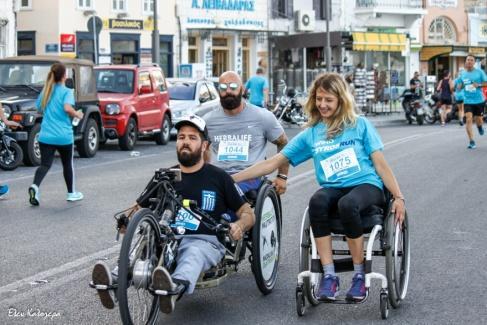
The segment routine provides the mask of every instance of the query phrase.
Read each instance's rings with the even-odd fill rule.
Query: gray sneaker
[[[39,189],[37,185],[33,184],[29,187],[28,191],[29,195],[29,200],[30,204],[34,206],[38,206],[39,204],[40,199],[39,196]]]
[[[92,274],[92,278],[93,284],[98,285],[102,285],[107,286],[112,285],[112,277],[109,268],[106,263],[99,261],[101,262],[97,262],[93,269]],[[98,289],[97,290],[101,302],[104,307],[108,309],[114,309],[114,301],[110,294],[111,290],[105,289],[106,290]]]
[[[174,283],[169,273],[164,267],[158,266],[154,271],[152,275],[152,283],[153,287],[157,295],[157,290],[164,291],[173,291],[178,287]],[[177,295],[159,295],[160,310],[164,313],[168,314],[174,311],[175,307],[175,302],[177,298]]]

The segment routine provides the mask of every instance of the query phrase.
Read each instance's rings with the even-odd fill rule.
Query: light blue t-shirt
[[[291,165],[296,166],[313,157],[316,178],[321,187],[342,188],[356,186],[362,184],[371,184],[383,190],[383,183],[376,171],[370,156],[373,152],[383,149],[383,144],[377,131],[365,117],[358,117],[355,126],[346,128],[344,132],[333,139],[326,140],[327,126],[321,122],[314,126],[304,130],[289,142],[281,152],[289,160]]]
[[[60,84],[56,84],[53,88],[50,99],[43,110],[40,108],[43,95],[43,91],[37,98],[36,105],[39,111],[43,113],[43,118],[39,135],[39,141],[46,144],[57,145],[65,145],[72,144],[74,141],[72,122],[70,117],[64,110],[64,104],[75,105],[73,90],[66,87]]]
[[[250,91],[250,103],[254,105],[256,105],[262,107],[264,106],[264,89],[268,89],[269,87],[267,79],[262,76],[258,75],[257,75],[250,78],[245,85],[246,86],[244,87]]]
[[[462,82],[460,78],[456,78],[454,82],[454,88],[455,92],[454,93],[456,102],[457,101],[463,101],[464,99],[464,92],[463,88],[459,90],[458,90],[457,86],[462,84]]]
[[[464,70],[459,76],[461,84],[463,84],[464,96],[464,104],[479,104],[485,101],[484,97],[481,90],[481,84],[487,81],[487,76],[484,71],[478,69],[474,69],[471,71]],[[473,87],[473,83],[477,83],[478,85],[477,87]]]

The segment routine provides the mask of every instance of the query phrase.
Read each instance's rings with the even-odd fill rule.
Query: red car
[[[170,138],[171,122],[171,113],[169,109],[169,97],[165,79],[162,69],[156,65],[108,65],[95,67],[96,83],[106,138],[111,139],[117,139],[121,150],[132,150],[139,138],[150,138],[155,140],[158,145],[168,144]]]

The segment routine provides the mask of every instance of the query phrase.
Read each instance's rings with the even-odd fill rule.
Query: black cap
[[[179,131],[180,128],[185,125],[189,125],[194,127],[200,131],[203,135],[205,140],[209,141],[208,131],[206,126],[206,122],[202,118],[198,116],[193,114],[193,115],[184,116],[182,119],[175,124],[175,128]]]

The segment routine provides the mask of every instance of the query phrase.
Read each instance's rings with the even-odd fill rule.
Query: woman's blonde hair
[[[308,118],[307,126],[312,127],[316,125],[321,121],[327,124],[327,139],[333,138],[343,132],[346,126],[354,126],[358,117],[354,109],[355,105],[354,100],[343,77],[336,73],[326,73],[318,76],[314,81],[309,90],[309,95],[304,108]],[[336,111],[329,121],[324,121],[316,105],[316,94],[319,89],[325,90],[338,98],[338,106]]]
[[[51,97],[54,84],[60,82],[63,78],[65,74],[66,70],[65,66],[61,63],[54,63],[51,68],[48,74],[46,82],[42,92],[41,109],[44,110]]]

